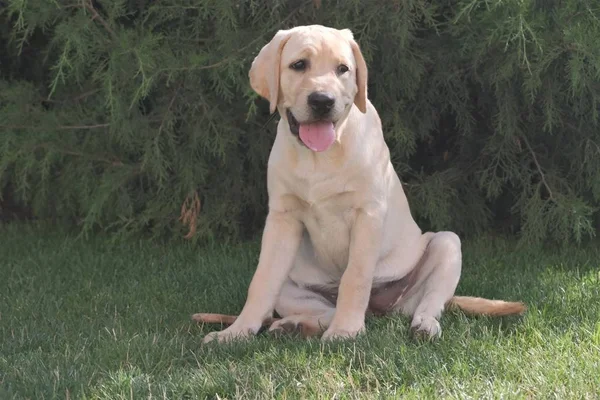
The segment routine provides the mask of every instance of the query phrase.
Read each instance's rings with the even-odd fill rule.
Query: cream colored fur
[[[232,325],[224,330],[207,334],[205,341],[216,339],[220,341],[254,335],[275,310],[282,318],[272,323],[271,331],[295,326],[323,332],[323,339],[354,337],[365,329],[365,319],[372,287],[377,283],[399,279],[409,274],[419,263],[421,272],[415,286],[393,306],[393,310],[411,315],[413,328],[432,337],[440,333],[439,317],[448,302],[464,308],[473,303],[472,312],[503,314],[502,309],[520,313],[525,308],[521,304],[461,297],[458,302],[452,300],[461,272],[461,243],[457,235],[451,232],[423,233],[414,221],[401,183],[390,161],[390,152],[384,140],[380,118],[367,96],[367,66],[351,32],[314,25],[279,31],[254,59],[249,75],[253,89],[270,102],[271,112],[278,110],[281,116],[268,164],[267,176],[269,204],[258,265],[250,285],[246,302],[239,317],[226,317]],[[309,150],[291,133],[286,114],[288,108],[299,121],[309,120],[311,111],[307,104],[308,94],[325,89],[337,99],[331,116],[335,121],[336,140],[329,150],[319,153]],[[330,304],[312,290],[313,285],[338,291],[336,304]],[[307,59],[311,65],[304,72],[296,71],[288,67],[298,59]],[[350,68],[345,74],[336,74],[336,68],[343,63]]]

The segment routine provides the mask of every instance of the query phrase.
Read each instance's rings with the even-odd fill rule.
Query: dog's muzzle
[[[307,97],[307,102],[312,111],[313,115],[316,119],[324,118],[331,112],[335,105],[335,96],[327,92],[313,92]]]
[[[299,141],[303,145],[313,151],[320,152],[327,150],[335,141],[335,122],[329,119],[320,119],[303,122],[299,122],[295,117],[291,111],[287,108],[286,115],[290,131]]]
[[[296,118],[294,116],[288,108],[286,111],[286,115],[290,130],[293,135],[297,137],[299,136],[299,131],[300,125]]]

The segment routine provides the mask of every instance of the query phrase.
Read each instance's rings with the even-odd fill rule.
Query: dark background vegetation
[[[252,59],[278,29],[313,23],[352,29],[370,68],[370,98],[380,112],[396,169],[405,185],[413,213],[425,229],[449,229],[468,237],[485,231],[518,236],[526,243],[553,241],[568,243],[592,237],[597,230],[600,193],[600,141],[598,121],[600,89],[600,5],[597,0],[399,0],[395,1],[167,0],[28,0],[0,0],[0,221],[23,217],[47,220],[88,233],[103,230],[116,235],[151,234],[160,238],[248,238],[260,231],[266,211],[265,168],[278,117],[270,119],[267,103],[250,90],[247,74]]]

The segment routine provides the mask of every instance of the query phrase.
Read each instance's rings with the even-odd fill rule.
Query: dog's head
[[[270,101],[270,112],[278,108],[282,117],[286,120],[292,133],[298,136],[306,146],[314,151],[326,151],[337,137],[335,126],[345,118],[354,104],[365,114],[367,105],[367,68],[359,47],[353,38],[352,32],[347,29],[339,30],[318,25],[311,25],[278,31],[271,41],[263,47],[252,63],[249,75],[252,88],[260,95]]]

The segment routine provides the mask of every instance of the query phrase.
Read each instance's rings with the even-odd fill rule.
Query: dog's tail
[[[455,296],[447,302],[446,307],[448,309],[455,309],[457,308],[468,314],[477,315],[498,316],[513,315],[515,314],[519,315],[523,314],[527,309],[526,305],[521,302],[511,302],[500,300],[492,300],[478,297],[464,296]]]
[[[455,296],[446,303],[446,309],[459,309],[468,314],[475,315],[500,316],[511,315],[519,315],[524,313],[527,309],[526,305],[521,302],[511,302],[500,300],[492,300],[478,297],[464,296]],[[200,323],[232,325],[238,316],[231,315],[208,313],[197,313],[192,316],[192,319]],[[263,326],[269,326],[280,318],[268,318],[263,321]]]

